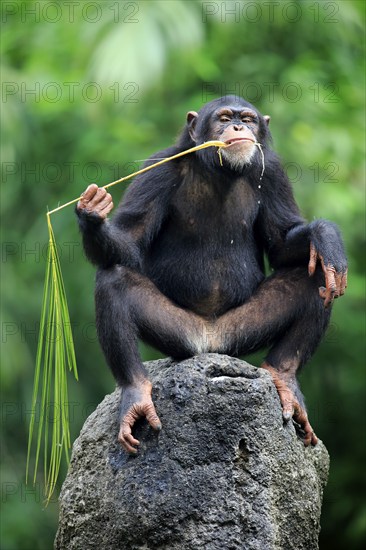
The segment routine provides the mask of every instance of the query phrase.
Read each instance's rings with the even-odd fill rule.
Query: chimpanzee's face
[[[187,119],[190,136],[195,143],[199,144],[211,140],[224,142],[229,146],[220,150],[224,164],[234,170],[240,171],[243,167],[252,163],[257,150],[256,143],[264,143],[269,135],[268,126],[270,117],[261,115],[253,106],[242,99],[234,96],[228,96],[208,103],[198,112],[188,112]],[[202,158],[209,159],[216,153],[212,151],[202,152]]]
[[[211,119],[212,139],[222,141],[229,145],[227,148],[223,148],[221,152],[223,157],[233,169],[240,169],[245,165],[250,163],[255,153],[256,147],[254,144],[258,141],[258,116],[256,112],[248,108],[243,109],[235,107],[220,107],[213,112]]]

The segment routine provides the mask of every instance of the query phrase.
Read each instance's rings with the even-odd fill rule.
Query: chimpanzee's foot
[[[122,389],[120,416],[120,427],[118,439],[125,450],[130,453],[137,454],[137,446],[141,443],[132,436],[132,429],[136,421],[140,418],[146,417],[151,427],[156,430],[161,430],[161,422],[156,412],[155,407],[151,398],[152,385],[149,380],[143,380],[126,387]]]
[[[277,390],[280,400],[283,412],[283,417],[287,422],[292,418],[300,427],[304,434],[303,439],[304,445],[307,446],[311,444],[316,446],[318,440],[309,422],[306,411],[299,403],[292,390],[288,386],[277,369],[264,362],[261,367],[267,370],[271,375]]]

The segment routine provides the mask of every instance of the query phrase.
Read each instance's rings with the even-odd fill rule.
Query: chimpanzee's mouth
[[[243,138],[233,138],[226,141],[225,142],[226,145],[229,146],[239,142],[249,141],[253,143],[255,143],[255,140],[251,138],[245,137],[241,137]]]

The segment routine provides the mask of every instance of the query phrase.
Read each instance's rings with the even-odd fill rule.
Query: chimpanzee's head
[[[235,171],[240,171],[246,166],[250,166],[258,154],[258,150],[255,144],[256,142],[265,145],[270,135],[268,128],[270,117],[262,115],[254,106],[237,96],[227,96],[214,100],[207,104],[198,112],[190,111],[187,115],[187,129],[193,146],[212,140],[224,141],[229,147],[220,149],[224,165]],[[201,152],[201,158],[217,164],[218,158],[214,149],[207,149]]]

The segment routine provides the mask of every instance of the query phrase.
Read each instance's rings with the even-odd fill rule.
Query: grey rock
[[[155,432],[142,420],[134,431],[141,442],[138,457],[128,456],[121,448],[117,440],[120,390],[107,396],[86,421],[79,437],[74,444],[70,468],[60,496],[60,521],[55,543],[56,550],[155,550],[293,550],[312,550],[318,548],[322,494],[327,478],[329,462],[328,454],[321,441],[314,447],[305,448],[292,421],[284,425],[278,396],[269,374],[242,361],[223,355],[205,354],[178,363],[169,359],[146,363],[154,388],[153,398],[164,427],[160,433]]]

